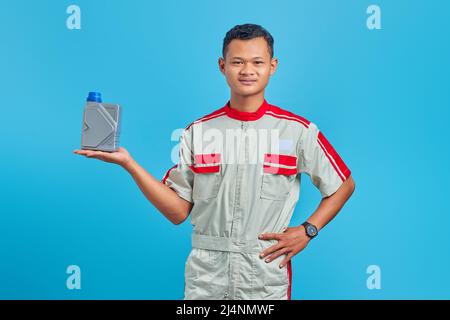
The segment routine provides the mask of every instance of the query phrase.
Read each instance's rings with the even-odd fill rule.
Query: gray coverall
[[[189,217],[193,226],[192,248],[185,265],[185,280],[184,299],[291,299],[292,270],[290,261],[285,267],[279,269],[279,265],[286,255],[282,255],[267,264],[259,255],[263,250],[276,244],[277,240],[259,240],[258,236],[263,233],[282,233],[289,223],[296,204],[299,198],[301,173],[306,173],[324,198],[333,194],[350,175],[350,171],[316,125],[302,117],[268,103],[266,99],[256,112],[241,112],[231,108],[228,101],[226,105],[210,114],[195,121],[185,128],[180,138],[179,162],[167,171],[162,180],[182,198],[194,204]]]

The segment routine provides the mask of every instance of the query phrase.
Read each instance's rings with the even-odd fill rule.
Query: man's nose
[[[241,74],[252,75],[254,74],[254,72],[251,66],[252,65],[248,63],[244,63],[242,68],[240,72]]]

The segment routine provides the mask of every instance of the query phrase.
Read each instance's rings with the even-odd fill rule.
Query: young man
[[[180,162],[168,170],[160,182],[144,170],[123,147],[113,153],[77,149],[75,153],[121,165],[130,173],[144,194],[160,212],[175,224],[180,224],[190,215],[194,228],[192,236],[192,249],[185,265],[185,299],[290,299],[292,278],[291,259],[306,247],[311,240],[341,209],[354,191],[355,186],[349,170],[332,146],[315,124],[300,116],[268,103],[263,96],[270,77],[276,70],[278,61],[273,56],[273,37],[259,25],[246,24],[235,26],[225,35],[223,46],[223,56],[218,62],[220,70],[225,76],[231,91],[231,98],[223,107],[195,121],[186,127],[180,139]],[[288,227],[294,209],[299,197],[301,173],[306,173],[323,197],[316,211],[300,226]]]

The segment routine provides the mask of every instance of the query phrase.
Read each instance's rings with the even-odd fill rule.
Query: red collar
[[[228,101],[226,105],[224,107],[226,112],[228,116],[234,119],[245,121],[252,121],[257,120],[262,117],[265,113],[265,112],[269,110],[270,106],[265,99],[261,105],[256,112],[247,112],[239,111],[235,109],[230,107],[230,101]]]

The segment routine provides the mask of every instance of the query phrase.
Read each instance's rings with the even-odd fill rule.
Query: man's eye
[[[265,62],[261,61],[257,61],[254,63],[259,64],[263,64]]]
[[[242,62],[239,61],[238,61],[231,62],[234,64],[238,64]]]

